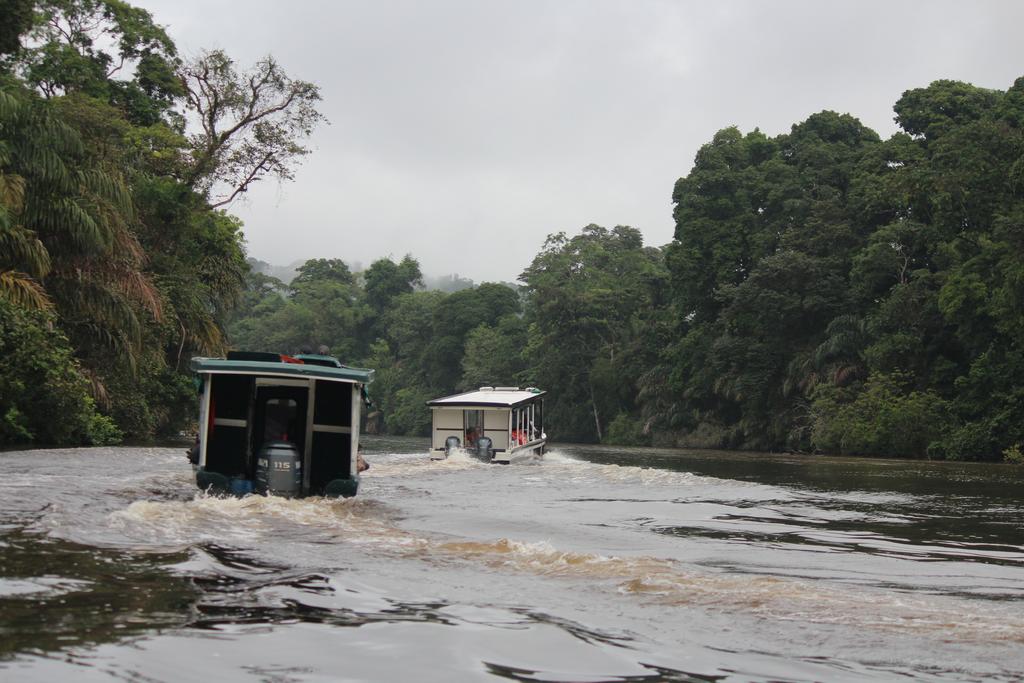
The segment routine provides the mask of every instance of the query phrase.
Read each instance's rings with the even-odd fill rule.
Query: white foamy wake
[[[570,455],[554,450],[543,455],[543,466],[564,470],[564,475],[575,481],[580,481],[595,478],[614,483],[644,486],[683,487],[708,484],[713,485],[727,481],[731,485],[745,486],[745,483],[693,474],[689,472],[634,465],[600,464],[574,458]]]
[[[542,456],[510,465],[514,467],[525,467],[539,466],[555,470],[552,474],[571,477],[575,480],[599,478],[610,482],[646,486],[687,486],[720,483],[724,480],[689,473],[650,467],[610,464],[598,464],[579,459],[563,451],[555,449],[547,452]],[[367,457],[372,467],[361,476],[370,478],[421,474],[425,472],[451,472],[476,469],[494,466],[472,456],[462,449],[456,449],[446,459],[432,460],[427,453],[417,454],[392,454]],[[730,484],[744,485],[744,482],[734,482],[729,480]]]
[[[361,475],[370,478],[408,475],[429,472],[436,472],[457,471],[484,467],[490,464],[472,457],[460,449],[455,451],[444,460],[432,460],[427,452],[408,454],[366,455],[371,467]]]
[[[306,536],[334,537],[379,534],[381,530],[390,528],[384,520],[389,516],[379,503],[370,500],[322,498],[289,499],[273,496],[220,497],[199,493],[190,501],[139,501],[109,515],[110,524],[127,537],[149,543],[164,544],[188,544],[212,542],[248,547],[263,537],[285,527],[289,532]]]
[[[584,465],[588,464],[586,461],[578,459],[563,451],[556,449],[546,450],[540,461],[547,465],[557,466],[562,465],[567,466]]]

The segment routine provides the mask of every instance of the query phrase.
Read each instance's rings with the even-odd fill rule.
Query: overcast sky
[[[1024,2],[1017,1],[635,0],[409,0],[405,1],[135,0],[165,26],[185,56],[206,48],[222,48],[244,68],[272,53],[291,76],[319,84],[330,125],[319,128],[309,143],[313,149],[290,184],[266,180],[229,209],[244,220],[249,255],[279,265],[306,258],[338,258],[367,267],[376,257],[414,255],[427,275],[455,273],[478,281],[515,280],[552,232],[574,233],[587,224],[632,225],[643,232],[647,245],[660,246],[673,239],[671,192],[675,181],[689,172],[696,151],[720,129],[731,125],[776,135],[824,108],[852,114],[886,138],[895,131],[892,107],[903,91],[950,78],[1005,91],[1024,71]]]

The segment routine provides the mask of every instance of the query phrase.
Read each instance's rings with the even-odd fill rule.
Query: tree
[[[77,141],[72,132],[34,109],[26,98],[17,96],[15,92],[0,90],[0,295],[26,308],[47,309],[52,305],[41,285],[41,279],[50,271],[50,255],[36,234],[25,226],[22,218],[25,208],[26,180],[22,160],[25,145],[45,145],[49,139],[58,150],[67,146],[74,147]]]
[[[495,324],[482,324],[470,331],[465,340],[465,350],[461,360],[462,375],[458,388],[467,391],[480,386],[520,386],[525,383],[524,378],[528,365],[523,353],[527,346],[528,330],[526,323],[519,315],[512,314],[501,317]]]
[[[30,96],[13,90],[0,94],[0,175],[5,189],[0,218],[0,238],[9,249],[0,258],[0,269],[6,271],[5,289],[14,299],[40,307],[53,300],[69,333],[102,339],[110,348],[130,359],[138,352],[140,340],[139,310],[160,316],[160,302],[151,282],[141,271],[144,254],[129,226],[134,219],[134,206],[122,175],[91,155],[76,131],[56,118],[47,103],[34,102]]]
[[[592,224],[572,239],[563,233],[549,236],[542,251],[520,277],[525,286],[527,319],[531,325],[526,356],[529,366],[527,374],[533,385],[559,388],[548,403],[549,423],[555,426],[555,437],[588,441],[601,441],[606,423],[621,412],[635,410],[637,373],[623,371],[639,336],[645,332],[647,316],[652,316],[665,281],[660,251],[644,248],[640,232],[633,228],[621,225],[611,230]]]
[[[310,151],[299,142],[310,135],[315,127],[327,119],[315,108],[321,98],[318,87],[311,83],[290,78],[272,56],[266,56],[247,72],[239,73],[233,60],[220,50],[205,51],[184,65],[179,73],[188,106],[201,130],[191,137],[192,159],[185,177],[186,185],[210,197],[213,207],[225,206],[267,175],[286,181],[294,177],[294,166]]]
[[[355,278],[346,264],[341,259],[313,259],[307,261],[299,267],[297,276],[290,282],[292,288],[300,288],[309,283],[320,281],[330,281],[352,286],[355,282]]]
[[[402,294],[412,292],[417,287],[422,285],[422,276],[418,262],[410,255],[406,255],[397,265],[391,258],[375,260],[363,274],[363,279],[367,302],[374,311],[382,312],[387,308],[394,298]]]
[[[932,142],[957,127],[977,120],[997,106],[1002,93],[951,80],[938,80],[926,87],[906,91],[895,105],[896,120],[902,129],[911,135]]]
[[[390,257],[376,260],[361,275],[363,290],[363,300],[369,311],[360,325],[359,336],[359,348],[362,353],[368,350],[370,345],[385,334],[383,322],[394,301],[401,295],[411,293],[423,283],[419,263],[410,255],[406,255],[399,263],[395,263]]]
[[[22,35],[29,31],[33,22],[33,10],[34,0],[0,0],[0,17],[4,18],[0,26],[0,56],[15,54],[20,48]]]
[[[460,382],[466,339],[472,330],[480,326],[492,327],[505,316],[519,314],[520,306],[517,293],[507,286],[494,283],[484,283],[477,287],[460,290],[445,297],[435,310],[430,329],[430,342],[424,357],[425,373],[428,384],[440,394],[447,394],[455,391]]]
[[[815,392],[812,412],[814,416],[813,444],[818,448],[831,452],[855,455],[910,457],[926,457],[932,443],[943,436],[950,422],[949,405],[933,392],[907,390],[905,374],[896,373],[891,375],[875,374],[868,378],[861,391],[838,388],[832,385],[823,385]]]
[[[692,173],[677,182],[674,194],[677,229],[666,258],[672,277],[677,340],[668,344],[660,362],[670,370],[667,380],[648,376],[645,398],[673,408],[673,423],[700,437],[688,443],[711,446],[776,448],[804,438],[807,394],[818,379],[812,353],[824,341],[826,325],[848,308],[849,269],[882,212],[876,208],[867,222],[851,211],[847,198],[856,191],[864,201],[872,197],[861,179],[865,168],[888,167],[876,159],[880,145],[877,135],[852,117],[825,110],[792,127],[790,133],[769,139],[758,131],[744,135],[734,128],[724,129],[699,151]]]
[[[771,225],[774,215],[785,213],[790,203],[784,185],[795,177],[792,169],[773,160],[777,155],[777,145],[757,130],[745,137],[735,127],[718,131],[711,142],[698,150],[693,169],[688,176],[677,181],[673,193],[676,224],[675,238],[667,254],[676,301],[682,314],[698,320],[713,319],[720,307],[713,294],[720,285],[737,284],[744,279],[760,257],[772,250],[780,230]],[[775,188],[763,182],[762,178],[769,174],[775,181]]]
[[[745,446],[767,448],[786,442],[794,426],[795,409],[804,381],[790,377],[794,360],[819,345],[824,327],[845,307],[845,287],[844,279],[829,267],[827,261],[796,252],[781,252],[763,259],[748,279],[736,287],[723,289],[722,297],[729,302],[712,328],[715,334],[706,361],[714,378],[713,391],[720,396],[734,402],[741,418],[734,423],[738,431],[736,435]]]
[[[17,65],[26,81],[47,97],[78,93],[104,100],[123,110],[129,120],[138,125],[152,125],[168,114],[175,100],[183,92],[173,73],[178,61],[174,44],[162,27],[155,24],[150,13],[120,0],[35,0],[36,18],[31,34],[34,43],[17,54]],[[117,78],[127,73],[128,78]]]
[[[67,340],[59,331],[54,330],[52,312],[26,311],[0,297],[0,355],[3,359],[3,370],[0,374],[0,445],[29,442],[58,445],[74,445],[80,443],[104,444],[117,442],[121,436],[112,421],[98,413],[89,392],[89,382],[80,371]]]
[[[367,361],[368,366],[380,369],[371,388],[371,395],[383,428],[390,433],[405,434],[417,434],[429,429],[430,416],[424,402],[439,395],[430,385],[426,378],[427,350],[430,345],[432,325],[436,310],[447,296],[443,293],[435,290],[407,292],[397,296],[379,320],[368,320],[368,326],[381,329],[383,336],[371,344],[371,353]],[[370,309],[371,316],[376,314]]]

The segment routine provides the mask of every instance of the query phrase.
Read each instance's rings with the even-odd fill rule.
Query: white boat
[[[427,403],[432,412],[432,440],[430,452],[431,459],[444,460],[457,448],[489,462],[508,464],[513,461],[543,455],[546,445],[546,435],[543,428],[545,392],[532,387],[521,389],[517,387],[481,387],[477,390],[435,399]]]

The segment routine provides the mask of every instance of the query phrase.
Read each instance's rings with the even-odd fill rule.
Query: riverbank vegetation
[[[987,460],[1020,455],[1024,431],[1024,77],[1003,92],[946,80],[906,91],[894,108],[900,131],[886,140],[847,114],[822,111],[777,136],[725,127],[703,146],[672,194],[676,231],[670,245],[647,246],[636,228],[591,226],[550,236],[516,283],[460,283],[447,291],[427,289],[416,258],[380,259],[358,273],[338,258],[310,259],[288,283],[246,263],[241,224],[222,208],[264,175],[287,179],[305,150],[301,143],[321,120],[316,85],[289,78],[271,57],[244,71],[217,50],[185,60],[149,14],[117,0],[4,0],[0,121],[0,442],[99,443],[123,437],[150,438],[186,427],[196,402],[187,367],[191,354],[219,354],[230,347],[292,352],[325,348],[345,362],[377,369],[368,429],[395,434],[424,434],[429,427],[428,399],[485,384],[535,385],[547,389],[550,437],[559,440]]]
[[[0,5],[0,282],[4,356],[0,384],[0,442],[99,443],[122,437],[148,438],[178,431],[192,418],[195,389],[186,373],[189,355],[224,351],[223,315],[238,302],[247,272],[240,222],[217,208],[265,176],[289,177],[294,162],[306,152],[300,143],[321,117],[314,109],[319,96],[314,85],[289,78],[270,57],[245,72],[218,50],[182,60],[164,29],[147,12],[117,0],[4,0]]]

